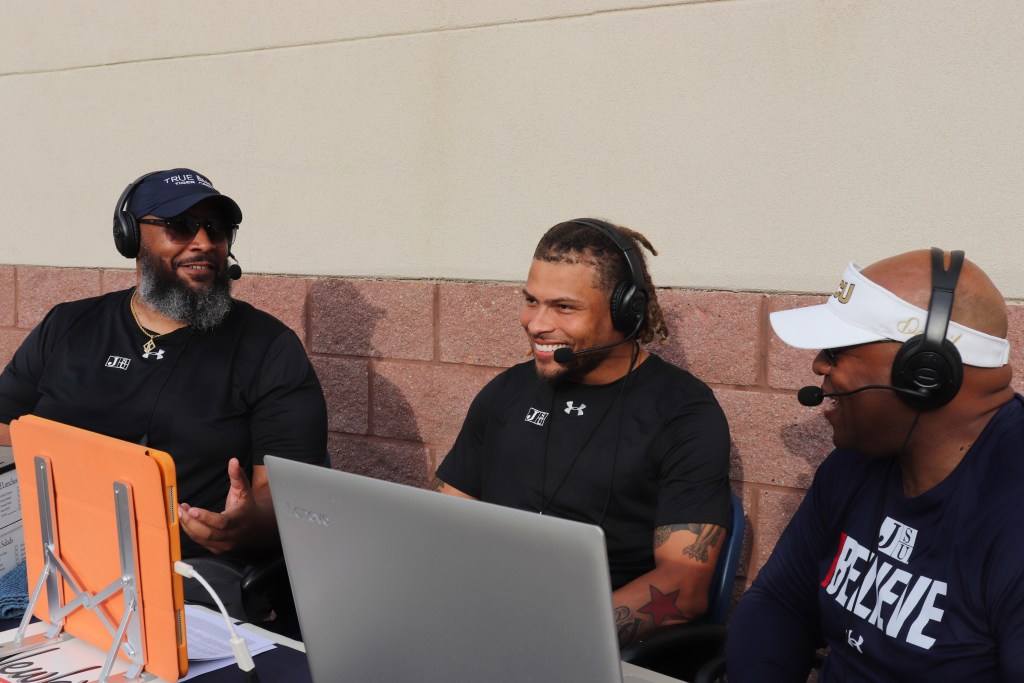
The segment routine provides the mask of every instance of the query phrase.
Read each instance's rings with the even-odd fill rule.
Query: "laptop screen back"
[[[524,683],[529,681],[621,683],[621,672],[612,614],[610,585],[603,534],[598,527],[472,501],[272,457],[265,458],[287,565],[314,682],[342,681]]]

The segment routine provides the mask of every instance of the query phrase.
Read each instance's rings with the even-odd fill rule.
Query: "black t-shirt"
[[[269,454],[316,464],[326,461],[326,406],[319,382],[298,337],[278,319],[236,299],[224,323],[205,333],[183,328],[156,339],[157,351],[145,355],[142,346],[147,341],[132,317],[129,305],[132,289],[55,306],[24,341],[0,377],[0,422],[5,423],[29,413],[131,442],[147,439],[148,445],[171,454],[175,462],[180,501],[217,512],[222,511],[229,486],[227,461],[236,456],[248,474]],[[182,533],[183,557],[208,554]]]
[[[438,477],[460,491],[485,501],[599,525],[605,530],[613,587],[618,588],[654,568],[653,535],[657,526],[688,523],[709,523],[729,528],[729,435],[726,419],[711,390],[698,379],[652,354],[627,379],[600,386],[561,382],[555,386],[536,377],[533,361],[514,366],[491,381],[474,400],[455,444],[438,470]]]

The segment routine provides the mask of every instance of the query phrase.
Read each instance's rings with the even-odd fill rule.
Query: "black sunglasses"
[[[894,340],[885,339],[842,347],[827,348],[821,349],[831,366],[835,366],[841,353],[850,349],[876,344],[887,343],[899,343]]]
[[[188,214],[184,214],[167,219],[142,218],[137,221],[141,224],[145,224],[162,226],[168,239],[174,244],[189,244],[194,240],[199,229],[203,228],[211,242],[216,243],[226,242],[229,247],[233,244],[238,230],[238,224],[233,224],[218,218],[198,219]]]

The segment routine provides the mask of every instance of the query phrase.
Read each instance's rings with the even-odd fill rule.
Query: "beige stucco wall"
[[[236,253],[250,272],[519,281],[540,232],[559,220],[582,214],[604,216],[643,230],[663,253],[653,267],[658,285],[761,290],[825,291],[833,287],[847,259],[867,262],[904,249],[934,245],[961,248],[986,268],[1009,297],[1024,298],[1024,126],[1024,4],[1016,0],[740,0],[659,3],[623,0],[294,2],[181,0],[165,3],[0,0],[0,263],[75,266],[128,266],[113,250],[109,234],[113,203],[126,183],[146,170],[192,165],[239,201],[246,215]]]

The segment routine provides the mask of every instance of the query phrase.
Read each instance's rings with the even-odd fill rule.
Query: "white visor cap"
[[[808,349],[838,348],[882,340],[905,341],[924,332],[928,312],[903,300],[870,280],[861,273],[862,267],[852,262],[847,266],[837,289],[824,304],[770,313],[770,322],[776,334],[786,343],[797,348]],[[979,367],[1001,367],[1008,362],[1010,345],[1007,340],[992,336],[951,321],[946,336],[958,349],[964,364]]]

